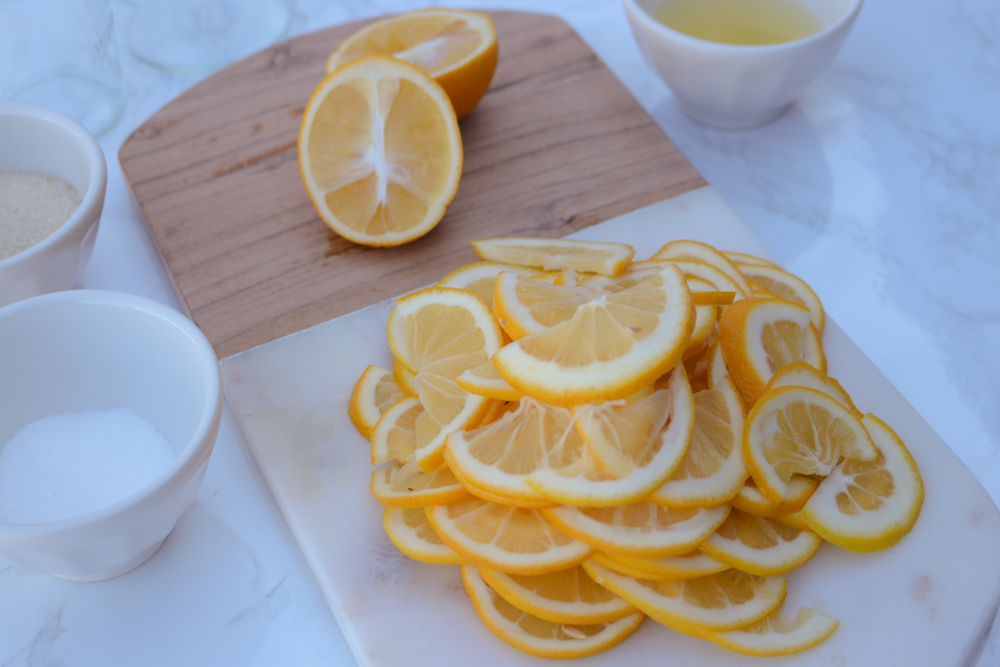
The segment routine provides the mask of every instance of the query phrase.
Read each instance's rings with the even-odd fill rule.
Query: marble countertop
[[[462,6],[545,11],[559,15],[576,29],[783,265],[812,284],[835,320],[973,471],[996,503],[1000,501],[1000,263],[1000,7],[994,0],[869,1],[834,63],[780,119],[762,129],[734,134],[697,126],[677,111],[669,91],[642,60],[616,0],[465,1]],[[127,575],[97,584],[75,584],[25,572],[0,561],[0,667],[36,665],[351,665],[356,664],[228,408],[200,496],[153,559]],[[115,155],[122,142],[143,120],[198,79],[158,71],[122,52],[127,100],[124,118],[101,140],[109,163],[108,196],[93,258],[80,287],[138,293],[180,308],[147,225],[131,201]],[[294,1],[291,35],[354,19],[417,7],[413,0]],[[979,662],[980,667],[1000,666],[1000,629],[996,625]]]

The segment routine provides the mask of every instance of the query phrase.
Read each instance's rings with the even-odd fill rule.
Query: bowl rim
[[[103,150],[95,136],[75,119],[63,113],[41,105],[11,101],[0,101],[0,123],[7,117],[13,116],[40,119],[70,132],[77,141],[76,146],[82,149],[90,165],[91,175],[86,192],[81,193],[81,202],[71,216],[53,232],[43,240],[24,250],[4,259],[0,259],[0,271],[41,254],[78,228],[93,217],[98,221],[102,213],[107,181],[107,166]]]
[[[669,27],[653,18],[650,13],[638,4],[638,0],[621,0],[628,18],[639,21],[648,29],[687,45],[704,49],[712,49],[723,52],[740,53],[754,52],[759,53],[773,52],[795,48],[814,43],[840,31],[855,19],[865,0],[848,0],[849,6],[837,20],[820,30],[800,39],[772,44],[758,45],[742,45],[711,41],[692,36]]]
[[[23,524],[0,522],[0,537],[9,538],[45,537],[73,531],[93,525],[120,514],[142,503],[152,496],[162,491],[171,480],[192,475],[208,459],[215,444],[215,438],[206,437],[220,424],[223,405],[221,370],[213,348],[199,328],[183,314],[159,301],[132,294],[107,290],[71,290],[44,294],[19,301],[0,308],[0,322],[9,317],[17,317],[22,313],[57,302],[126,308],[152,316],[177,329],[193,342],[193,350],[206,372],[204,380],[209,398],[205,403],[195,430],[187,444],[167,469],[140,489],[108,506],[76,517],[43,523]]]

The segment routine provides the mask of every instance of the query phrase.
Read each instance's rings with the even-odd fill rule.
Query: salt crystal
[[[135,493],[154,480],[174,462],[175,456],[165,437],[153,424],[130,409],[117,409],[66,413],[47,417],[23,426],[0,451],[0,522],[16,524],[35,524],[74,518],[106,507]]]

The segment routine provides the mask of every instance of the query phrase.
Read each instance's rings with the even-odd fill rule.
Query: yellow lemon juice
[[[811,10],[796,0],[665,0],[651,13],[656,20],[675,30],[703,40],[738,45],[767,45],[793,41],[804,38],[819,31],[822,27],[819,20]]]

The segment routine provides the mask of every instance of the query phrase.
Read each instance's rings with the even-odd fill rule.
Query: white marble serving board
[[[243,433],[359,664],[392,666],[548,664],[518,652],[491,634],[479,621],[463,590],[458,566],[433,566],[412,561],[397,551],[382,530],[382,508],[368,492],[371,472],[369,445],[348,419],[347,407],[353,385],[367,364],[391,365],[384,329],[391,303],[387,301],[222,360],[227,395]],[[790,575],[785,610],[793,617],[800,605],[823,609],[842,621],[836,633],[820,646],[795,656],[767,661],[738,655],[674,632],[648,619],[634,636],[612,651],[579,661],[586,665],[780,665],[950,667],[973,666],[1000,604],[1000,512],[975,477],[835,323],[828,319],[824,339],[830,374],[840,381],[862,411],[875,413],[896,430],[909,447],[923,474],[926,492],[923,511],[913,531],[896,546],[881,553],[857,556],[825,543],[812,561]],[[724,248],[769,257],[765,247],[710,188],[703,188],[578,232],[575,238],[632,243],[643,260],[669,240],[688,237]]]

